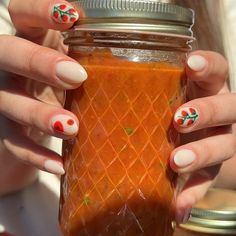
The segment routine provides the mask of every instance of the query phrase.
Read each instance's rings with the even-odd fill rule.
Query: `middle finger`
[[[218,164],[232,157],[236,151],[235,142],[236,144],[236,139],[233,134],[218,134],[220,135],[213,136],[190,143],[187,144],[175,149],[171,155],[170,164],[173,170],[179,173],[188,173],[211,166]]]

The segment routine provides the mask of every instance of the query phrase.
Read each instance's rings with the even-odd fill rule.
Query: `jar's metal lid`
[[[193,209],[191,213],[191,216],[187,224],[181,226],[181,227],[194,231],[206,233],[229,234],[229,235],[236,234],[236,193],[235,191],[220,189],[211,189],[207,194],[204,199],[197,204]]]
[[[183,35],[188,36],[192,36],[191,28],[194,22],[194,12],[190,9],[185,8],[172,4],[164,3],[157,0],[75,0],[70,0],[70,1],[80,13],[80,18],[77,24],[76,30],[94,29],[97,30],[99,29],[112,31],[111,30],[117,31],[126,30],[135,31],[144,31]]]

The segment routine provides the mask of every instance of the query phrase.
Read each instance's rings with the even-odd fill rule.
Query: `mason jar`
[[[155,0],[78,0],[70,2],[79,10],[80,18],[77,24],[67,32],[65,42],[69,47],[69,55],[80,63],[87,70],[88,78],[80,88],[67,93],[66,107],[79,117],[80,127],[78,138],[63,143],[63,154],[66,173],[62,178],[60,208],[60,225],[65,236],[86,235],[94,236],[107,235],[116,236],[121,235],[134,236],[138,235],[157,236],[173,236],[173,229],[175,194],[174,184],[177,176],[169,169],[168,161],[171,151],[178,145],[179,137],[172,124],[173,115],[177,109],[185,100],[186,77],[184,71],[186,55],[191,49],[190,43],[193,39],[191,28],[193,21],[193,12],[189,9],[166,3],[161,3]]]

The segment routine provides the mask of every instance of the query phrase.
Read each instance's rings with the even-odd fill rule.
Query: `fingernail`
[[[177,125],[181,127],[189,127],[193,125],[197,122],[199,118],[199,114],[197,110],[195,108],[189,107],[185,107],[180,109],[175,113],[174,120]]]
[[[199,72],[203,70],[207,65],[208,62],[207,61],[205,58],[199,55],[192,55],[194,56],[190,56],[187,61],[187,63],[189,67],[190,68],[194,71]]]
[[[196,158],[196,156],[194,152],[190,150],[184,149],[183,150],[177,151],[173,158],[175,165],[181,168],[187,167],[188,166],[192,164]]]
[[[84,82],[87,78],[87,73],[83,67],[79,64],[75,62],[67,61],[61,61],[56,64],[56,73],[57,77],[67,83],[73,83],[71,84],[79,83],[77,84]]]
[[[57,22],[58,23],[73,23],[78,20],[79,16],[78,12],[74,9],[71,5],[63,3],[61,3],[53,5],[52,10],[52,16],[53,20]]]
[[[63,167],[59,162],[51,160],[47,160],[46,162],[45,160],[44,167],[48,172],[55,174],[62,175],[66,174],[65,173],[65,171]]]
[[[176,216],[176,222],[179,224],[183,224],[187,223],[187,222],[189,219],[191,215],[191,207],[190,209],[180,210],[177,211]]]
[[[188,221],[191,215],[191,209],[186,209],[184,213],[184,215],[183,219],[182,224],[186,224]]]
[[[78,133],[78,129],[79,129],[77,124],[75,120],[69,116],[67,115],[56,115],[58,116],[54,116],[51,121],[51,125],[54,131],[61,133],[65,135],[74,135]]]

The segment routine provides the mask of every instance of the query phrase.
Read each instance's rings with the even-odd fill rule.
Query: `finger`
[[[219,170],[220,166],[216,166],[216,167],[209,168],[204,170],[202,170],[191,175],[189,179],[185,183],[184,187],[180,193],[178,193],[176,201],[176,222],[179,224],[186,223],[189,218],[191,211],[192,207],[200,200],[202,199],[210,187],[214,184],[215,178]],[[181,180],[181,175],[180,178]]]
[[[5,90],[0,90],[0,113],[8,118],[17,122],[24,125],[34,127],[48,134],[61,138],[66,139],[71,138],[77,135],[78,131],[78,120],[76,116],[72,113],[68,111],[52,105],[46,104],[31,98],[25,93],[18,89],[13,90],[9,88]]]
[[[79,17],[78,13],[72,5],[66,1],[60,0],[25,0],[23,5],[19,0],[11,0],[9,6],[9,12],[12,20],[17,30],[22,33],[31,37],[39,37],[44,35],[47,31],[47,29],[65,30],[71,27],[75,21],[77,21]]]
[[[32,141],[32,140],[25,136],[15,133],[15,134],[4,138],[3,143],[8,151],[12,154],[19,160],[24,162],[24,163],[32,165],[44,171],[46,171],[54,174],[63,175],[65,172],[63,168],[62,160],[60,156],[56,153],[44,147],[40,146]]]
[[[72,89],[78,87],[82,82],[86,80],[87,74],[85,70],[77,62],[70,58],[54,50],[47,48],[43,47],[23,39],[17,37],[9,36],[0,36],[0,70],[6,71],[33,79],[59,88],[66,89]]]
[[[236,122],[236,106],[232,105],[236,103],[236,94],[231,93],[229,94],[222,94],[214,96],[197,99],[191,101],[185,104],[178,109],[174,116],[174,125],[177,130],[182,133],[187,133],[209,127],[215,127],[219,126],[232,124]]]
[[[228,64],[224,57],[218,53],[209,51],[195,51],[188,56],[186,71],[188,78],[197,86],[190,91],[189,97],[191,98],[192,94],[190,93],[198,93],[194,96],[196,97],[209,96],[217,93],[222,90],[223,91],[227,91],[227,87],[225,86],[225,82],[228,77]]]
[[[223,134],[214,136],[190,143],[177,148],[172,153],[170,159],[170,165],[172,169],[176,172],[181,173],[190,173],[197,170],[210,166],[212,166],[218,163],[221,163],[233,156],[236,150],[236,139],[233,134]]]

